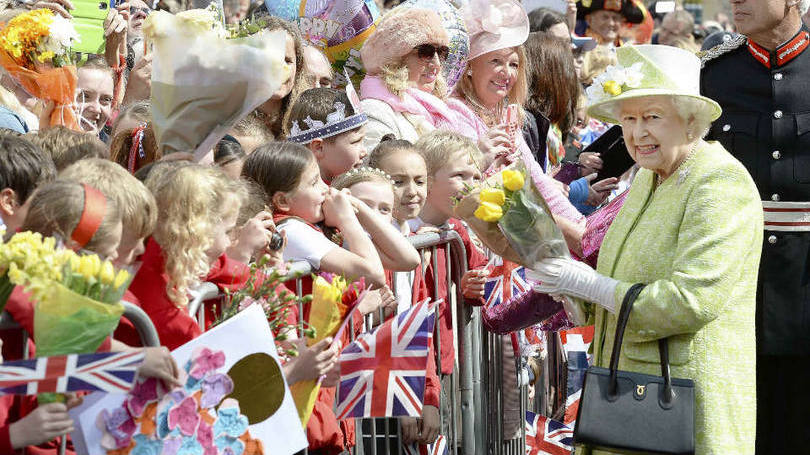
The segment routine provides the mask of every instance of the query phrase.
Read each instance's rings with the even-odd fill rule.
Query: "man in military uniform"
[[[702,57],[701,92],[721,104],[723,113],[710,130],[709,139],[718,140],[747,167],[760,191],[765,212],[765,230],[759,280],[757,314],[757,409],[757,454],[789,454],[810,452],[810,437],[807,414],[810,409],[810,267],[810,48],[810,34],[800,19],[810,5],[810,0],[731,0],[734,21],[739,35],[705,52]]]

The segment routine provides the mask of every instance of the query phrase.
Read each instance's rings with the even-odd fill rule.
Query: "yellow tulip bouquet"
[[[503,258],[530,268],[544,258],[569,256],[568,248],[547,204],[537,189],[526,169],[519,164],[511,166],[488,178],[478,185],[470,187],[457,199],[455,214],[469,225],[486,247]]]
[[[31,232],[19,232],[0,245],[0,300],[4,305],[14,287],[20,284],[29,292],[34,303],[34,337],[37,347],[37,354],[42,357],[95,352],[104,340],[117,326],[124,309],[120,301],[131,280],[131,274],[126,270],[118,270],[108,261],[102,261],[95,253],[81,256],[71,250],[61,247],[54,238]],[[40,402],[60,400],[60,394],[40,394]]]
[[[477,186],[468,188],[457,200],[455,211],[456,216],[466,221],[485,246],[502,258],[530,269],[545,258],[570,257],[569,250],[548,206],[528,173],[521,163],[517,163],[485,180]],[[552,297],[533,290],[509,300],[496,308],[486,308],[482,314],[486,328],[500,334],[520,329],[541,321],[557,312],[560,306]],[[561,297],[562,305],[569,320],[576,324],[584,324],[584,314],[578,302],[568,297]]]

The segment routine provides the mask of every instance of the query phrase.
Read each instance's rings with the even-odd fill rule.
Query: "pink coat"
[[[578,223],[584,221],[584,216],[571,204],[566,196],[560,191],[557,183],[549,176],[544,173],[540,164],[536,162],[524,139],[522,134],[516,134],[520,156],[530,173],[538,189],[548,204],[553,214]],[[457,98],[450,98],[447,102],[448,106],[457,113],[457,122],[444,128],[466,136],[477,142],[489,129],[481,118],[463,101]]]

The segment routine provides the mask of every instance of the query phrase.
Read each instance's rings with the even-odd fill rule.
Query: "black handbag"
[[[624,331],[634,302],[645,285],[636,283],[625,295],[618,319],[609,368],[589,367],[585,375],[574,433],[574,443],[590,448],[627,453],[693,454],[695,450],[694,425],[694,380],[670,378],[667,339],[658,340],[662,375],[658,376],[617,370]]]

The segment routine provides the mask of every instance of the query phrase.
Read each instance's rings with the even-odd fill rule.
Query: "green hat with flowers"
[[[586,91],[588,102],[588,115],[609,123],[620,123],[617,117],[616,108],[621,101],[633,98],[664,95],[693,98],[703,102],[703,108],[713,122],[720,116],[722,110],[718,103],[700,94],[700,59],[688,51],[666,45],[625,45],[616,50],[618,65],[610,65],[605,72],[596,77]]]

